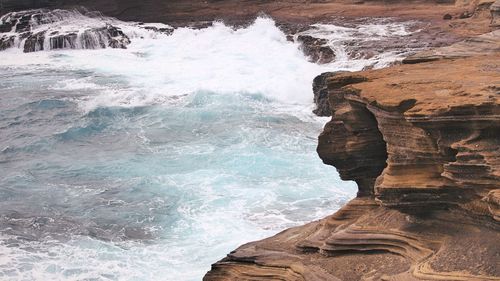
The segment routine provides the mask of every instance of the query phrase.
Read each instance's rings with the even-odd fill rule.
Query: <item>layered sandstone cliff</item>
[[[355,180],[359,187],[358,196],[334,215],[306,225],[286,230],[270,238],[242,246],[214,265],[204,280],[500,280],[500,34],[496,31],[447,48],[419,54],[408,59],[404,64],[385,69],[351,73],[329,73],[318,79],[326,84],[327,105],[332,117],[319,138],[318,153],[325,163],[336,167],[343,180]]]

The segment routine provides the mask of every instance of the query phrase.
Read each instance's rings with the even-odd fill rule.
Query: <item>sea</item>
[[[356,195],[355,183],[342,181],[334,167],[323,164],[316,152],[317,138],[329,118],[314,116],[312,81],[321,72],[384,67],[402,58],[400,52],[382,52],[369,59],[354,59],[346,44],[354,39],[383,40],[391,36],[408,36],[411,32],[408,24],[388,21],[351,27],[325,23],[313,25],[301,33],[325,39],[337,55],[332,63],[318,64],[310,61],[297,40],[290,40],[271,17],[261,16],[248,26],[234,27],[218,22],[203,28],[179,27],[170,34],[138,28],[138,24],[107,18],[97,20],[76,14],[44,27],[69,30],[109,21],[120,27],[132,42],[126,49],[61,49],[26,53],[16,47],[0,52],[0,280],[201,280],[211,265],[242,244],[271,236],[285,229],[322,218],[333,213]]]

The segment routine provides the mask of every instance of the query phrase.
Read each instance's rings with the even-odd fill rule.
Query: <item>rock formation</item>
[[[322,64],[332,62],[335,58],[335,52],[326,44],[328,43],[326,39],[318,38],[308,35],[299,35],[296,40],[302,44],[304,53],[309,56],[311,61]]]
[[[343,0],[339,1],[258,1],[240,10],[240,1],[166,1],[152,0],[138,5],[137,1],[127,0],[100,1],[94,0],[4,0],[0,13],[31,8],[71,8],[82,5],[125,20],[172,22],[184,24],[193,20],[211,20],[221,18],[240,24],[263,11],[275,18],[281,26],[291,23],[329,22],[334,17],[345,16],[345,21],[367,16],[422,20],[431,23],[413,41],[401,43],[401,49],[413,44],[424,47],[441,46],[468,37],[467,41],[410,56],[400,65],[385,69],[351,73],[327,73],[315,79],[315,100],[318,106],[316,114],[333,117],[319,137],[318,154],[326,164],[335,166],[343,179],[356,181],[359,188],[358,196],[333,215],[306,225],[288,229],[270,238],[245,244],[214,265],[204,280],[410,280],[500,280],[500,100],[500,69],[499,32],[492,30],[498,26],[498,0],[494,5],[492,0],[460,0],[456,4],[451,0],[408,1],[411,7],[400,1]],[[47,45],[65,48],[75,42],[74,33],[31,32],[26,28],[38,15],[19,15],[9,22],[4,16],[0,25],[0,51],[24,40],[29,45],[26,51],[37,50]],[[106,41],[97,41],[96,46],[126,46],[126,38],[118,31],[101,25]],[[313,55],[325,44],[314,39],[303,38],[303,42],[312,41]],[[124,43],[110,44],[111,38],[123,38]],[[359,46],[359,50],[365,50],[372,42]]]
[[[19,47],[25,52],[32,52],[45,50],[64,49],[94,49],[110,47],[113,48],[125,48],[130,43],[130,39],[123,33],[121,29],[106,22],[104,17],[90,13],[85,16],[75,11],[36,9],[19,12],[13,12],[6,14],[0,18],[0,51],[13,47]],[[70,29],[72,21],[75,25]]]
[[[380,70],[373,70],[355,73],[327,73],[317,78],[317,104],[322,112],[331,113],[332,118],[320,136],[317,151],[324,163],[335,166],[343,180],[355,180],[359,188],[358,196],[333,215],[306,225],[289,229],[267,239],[243,245],[212,266],[204,280],[465,280],[500,280],[500,109],[500,66],[499,33],[496,31],[452,46],[418,54],[410,58],[403,64]]]

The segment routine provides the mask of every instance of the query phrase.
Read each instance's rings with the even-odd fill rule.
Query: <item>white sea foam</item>
[[[323,71],[358,70],[378,62],[384,64],[398,58],[396,54],[386,53],[369,60],[352,60],[342,57],[343,42],[357,36],[383,36],[406,33],[406,27],[369,26],[362,32],[331,25],[323,25],[310,31],[330,39],[333,48],[338,47],[337,61],[324,66],[308,62],[297,43],[289,41],[270,18],[259,18],[253,25],[236,30],[221,23],[202,29],[179,28],[170,36],[136,29],[133,23],[117,23],[133,40],[127,49],[81,50],[64,50],[24,54],[18,48],[0,52],[0,82],[5,113],[3,130],[20,139],[8,138],[0,147],[7,147],[0,164],[6,176],[0,182],[12,190],[12,183],[19,184],[31,197],[13,194],[11,200],[21,200],[18,206],[30,217],[32,210],[55,213],[55,220],[64,231],[66,215],[71,220],[89,222],[99,230],[108,228],[108,219],[119,225],[139,224],[146,233],[156,234],[153,239],[100,240],[89,237],[84,226],[74,235],[64,233],[68,241],[53,241],[47,238],[18,242],[15,237],[0,235],[0,279],[33,280],[199,280],[212,264],[240,244],[268,236],[288,227],[297,225],[329,215],[355,194],[354,184],[341,182],[333,168],[323,165],[314,152],[321,125],[326,119],[312,116],[312,79]],[[13,85],[27,95],[21,96],[6,90]],[[19,125],[35,121],[37,125],[19,129]],[[43,102],[49,96],[60,103]],[[73,110],[75,103],[85,112]]]
[[[355,71],[360,70],[368,66],[375,68],[381,68],[386,67],[393,63],[402,59],[414,50],[408,50],[405,52],[388,51],[379,53],[370,58],[359,58],[353,59],[354,55],[350,53],[345,43],[359,41],[381,41],[409,35],[417,31],[412,31],[411,28],[415,23],[411,22],[395,23],[391,22],[385,22],[381,23],[375,23],[365,24],[354,27],[347,27],[331,24],[313,24],[310,29],[306,30],[295,35],[295,37],[302,35],[309,35],[315,38],[325,39],[328,43],[324,44],[334,50],[336,56],[335,61],[327,66],[338,70]]]
[[[335,50],[337,58],[332,64],[318,65],[307,61],[298,43],[287,41],[285,35],[270,18],[258,18],[253,25],[236,30],[221,23],[203,29],[179,28],[170,36],[139,28],[134,24],[123,23],[113,19],[113,23],[123,29],[126,34],[133,38],[132,43],[126,50],[109,49],[97,51],[57,51],[26,54],[13,50],[0,53],[0,65],[15,67],[27,66],[43,68],[92,71],[96,75],[110,75],[122,77],[122,85],[106,89],[97,89],[96,94],[81,101],[81,107],[85,110],[90,110],[99,106],[141,106],[151,104],[170,103],[172,97],[204,91],[230,94],[235,93],[259,94],[282,103],[309,106],[312,102],[311,81],[317,75],[325,71],[340,70],[358,71],[371,64],[380,68],[402,57],[401,55],[390,52],[380,54],[370,59],[353,60],[348,57],[343,43],[354,38],[381,39],[388,36],[408,35],[409,32],[404,24],[374,24],[351,28],[323,24],[313,25],[313,29],[300,33],[327,39],[331,47]],[[70,24],[65,21],[56,23],[63,28],[72,29],[82,21],[84,26],[94,24],[95,19],[76,14]],[[67,88],[78,87],[79,82],[72,80],[60,82]]]
[[[166,30],[173,30],[170,26],[158,23],[145,24],[141,24],[133,22],[124,22],[114,18],[106,17],[96,12],[91,13],[86,10],[85,14],[77,10],[52,10],[52,11],[42,10],[30,10],[26,16],[21,12],[15,12],[4,15],[0,19],[0,23],[7,22],[13,24],[12,31],[1,34],[7,37],[15,36],[14,46],[20,49],[24,49],[27,40],[23,33],[16,30],[18,22],[12,18],[29,16],[29,32],[43,37],[44,41],[37,41],[33,51],[60,49],[100,49],[108,47],[110,40],[107,30],[110,27],[119,27],[116,31],[125,30],[129,38],[154,38],[161,37],[165,33],[156,31],[161,29]],[[61,35],[65,35],[65,38],[55,39]]]

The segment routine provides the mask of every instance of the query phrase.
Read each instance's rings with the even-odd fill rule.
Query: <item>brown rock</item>
[[[357,181],[359,188],[358,197],[330,217],[302,226],[286,230],[272,237],[242,246],[214,265],[204,280],[430,280],[500,280],[498,261],[500,234],[499,212],[500,202],[500,61],[500,52],[492,52],[488,55],[473,55],[452,59],[445,59],[412,65],[401,65],[381,70],[327,75],[328,93],[332,118],[319,138],[318,153],[326,164],[334,165],[343,179]]]
[[[313,80],[313,85],[314,103],[316,104],[316,108],[312,112],[318,116],[331,116],[331,112],[330,105],[328,99],[329,94],[328,89],[328,84],[327,82],[329,78],[339,74],[346,73],[342,71],[336,72],[326,72],[319,75]]]
[[[476,37],[471,38],[461,42],[459,42],[447,47],[438,48],[418,53],[403,60],[403,64],[411,64],[432,61],[443,59],[451,59],[493,54],[500,52],[500,30],[496,30],[489,33]]]

